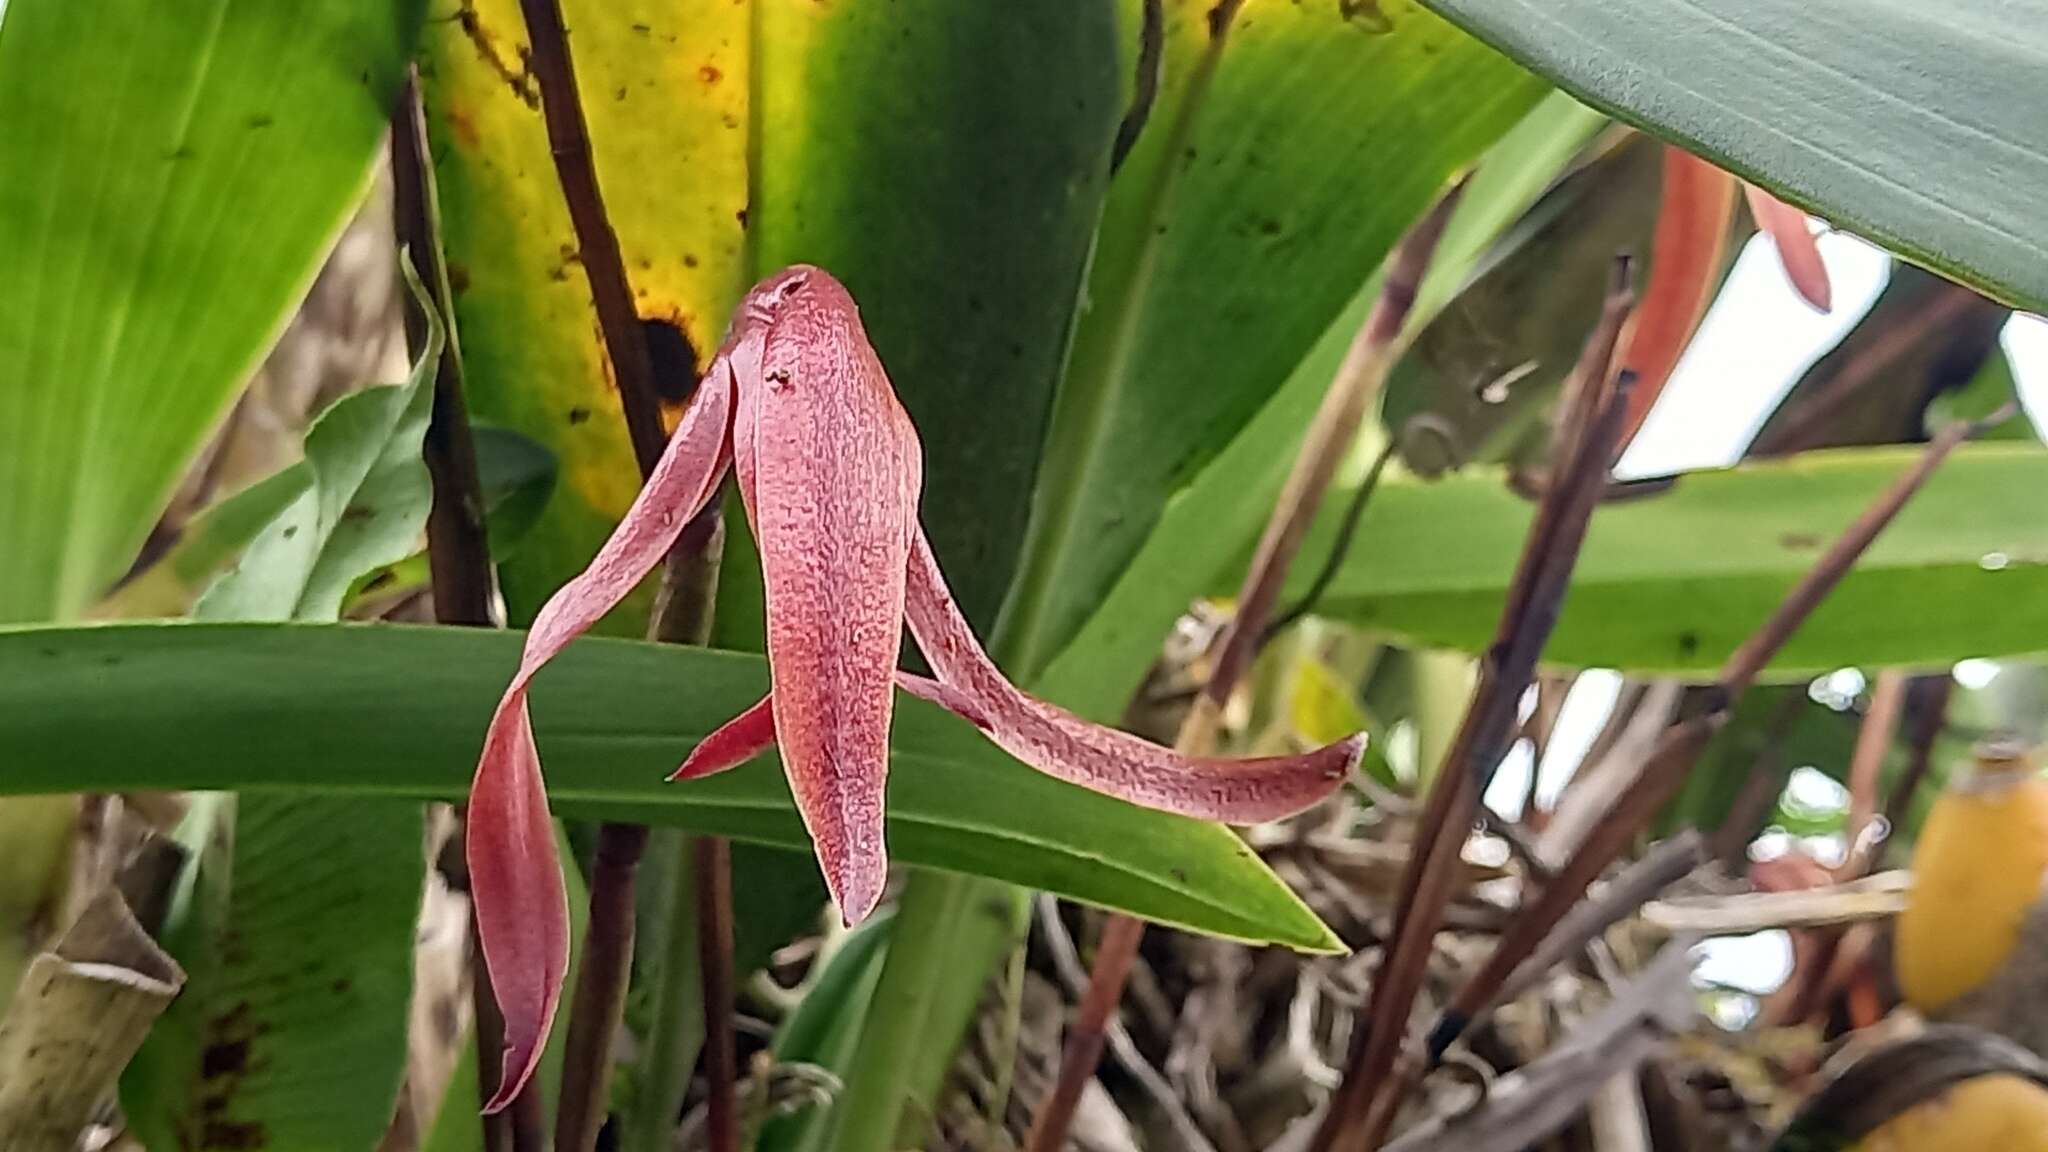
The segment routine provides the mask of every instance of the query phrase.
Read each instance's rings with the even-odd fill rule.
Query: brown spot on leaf
[[[643,318],[642,325],[654,371],[655,392],[664,405],[682,405],[695,390],[697,357],[683,326],[683,318],[678,315],[671,318]]]
[[[459,146],[465,149],[476,149],[480,144],[480,136],[473,121],[464,109],[453,107],[445,107],[442,112]]]
[[[1810,550],[1820,547],[1823,542],[1822,537],[1816,534],[1803,532],[1789,532],[1781,535],[1779,542],[1787,550],[1802,551]]]
[[[530,108],[538,110],[540,106],[538,87],[523,59],[517,69],[513,68],[499,49],[495,38],[485,27],[471,0],[465,0],[456,15],[457,21],[481,61],[504,81],[518,98]]]
[[[262,1124],[209,1120],[202,1127],[202,1146],[209,1149],[230,1150],[234,1151],[260,1149],[268,1146],[269,1141],[266,1128]]]
[[[1338,13],[1347,23],[1373,34],[1390,33],[1393,29],[1393,23],[1381,10],[1376,0],[1338,0]]]
[[[457,294],[465,293],[468,289],[470,284],[470,276],[465,264],[451,261],[446,265],[446,273],[451,291]]]
[[[722,78],[722,72],[716,67],[709,65],[704,65],[697,71],[701,81],[708,85],[716,85]]]
[[[1206,14],[1209,33],[1212,39],[1220,39],[1226,34],[1244,0],[1219,0]]]
[[[209,1079],[236,1074],[245,1070],[248,1062],[249,1042],[245,1037],[218,1041],[207,1046],[201,1054],[201,1074],[204,1079]]]

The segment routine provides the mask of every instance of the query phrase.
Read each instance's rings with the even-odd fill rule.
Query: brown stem
[[[652,357],[647,345],[617,236],[610,222],[600,190],[559,0],[521,0],[520,6],[531,44],[527,63],[539,87],[546,133],[578,246],[578,261],[583,269],[618,389],[632,445],[643,476],[650,472],[668,440],[661,418]]]
[[[649,833],[645,826],[611,823],[601,825],[593,854],[588,921],[569,1013],[554,1143],[562,1150],[593,1149],[606,1114],[611,1044],[621,1021],[632,956],[636,875]]]
[[[1056,1084],[1035,1117],[1026,1145],[1028,1152],[1058,1152],[1065,1147],[1067,1133],[1083,1088],[1093,1076],[1105,1046],[1107,1033],[1144,934],[1144,922],[1133,917],[1115,914],[1107,919],[1090,969],[1088,986],[1065,1046]]]
[[[1960,443],[2010,417],[2012,405],[2008,404],[1980,422],[1951,424],[1932,440],[1915,464],[1893,482],[1842,534],[1760,628],[1725,663],[1717,681],[1730,699],[1739,695],[1826,595],[1830,592],[1895,515]]]
[[[528,64],[539,88],[547,136],[637,463],[644,479],[653,470],[667,442],[654,368],[618,240],[604,207],[559,0],[520,0],[530,43]],[[630,971],[637,867],[648,837],[644,826],[606,823],[599,830],[584,953],[572,1002],[556,1131],[557,1152],[588,1152],[593,1146],[605,1112],[612,1049]],[[670,587],[651,631],[657,640],[702,643],[709,626],[710,590],[715,586],[718,501],[713,501],[682,535],[664,577]],[[699,914],[730,920],[729,894],[721,907],[704,907]],[[711,895],[729,891],[729,881],[702,880]],[[731,1076],[712,1091],[724,1095],[730,1116]]]
[[[393,117],[390,148],[394,187],[394,229],[443,324],[445,335],[435,377],[430,417],[421,452],[429,474],[432,499],[427,526],[428,554],[435,617],[441,624],[494,628],[494,585],[472,434],[466,410],[459,348],[440,241],[439,210],[416,69],[410,73]],[[502,1049],[503,1020],[479,949],[472,949],[470,962],[480,1108],[496,1094],[500,1062],[482,1056]],[[544,1123],[540,1093],[530,1084],[506,1109],[481,1117],[484,1152],[538,1152],[543,1147]],[[409,303],[404,313],[408,345],[415,356],[425,350],[428,320]]]
[[[1893,667],[1879,671],[1872,693],[1871,700],[1858,731],[1848,774],[1850,799],[1846,828],[1847,857],[1837,875],[1838,883],[1854,879],[1864,873],[1876,854],[1867,839],[1878,810],[1878,797],[1883,757],[1891,745],[1903,706],[1907,683],[1906,673]]]
[[[1189,755],[1212,751],[1222,706],[1250,666],[1267,631],[1265,625],[1304,536],[1339,465],[1355,439],[1369,401],[1379,391],[1400,353],[1402,332],[1437,243],[1465,185],[1461,179],[1408,232],[1388,257],[1381,290],[1336,374],[1312,422],[1257,549],[1238,598],[1239,609],[1220,637],[1215,669],[1181,725],[1175,748]],[[1053,1088],[1034,1119],[1027,1144],[1027,1152],[1061,1152],[1081,1095],[1099,1063],[1109,1028],[1145,930],[1142,921],[1120,914],[1109,917],[1090,974],[1089,986],[1072,1027]]]
[[[649,836],[644,825],[607,822],[600,826],[595,850],[584,947],[571,1003],[555,1131],[556,1152],[589,1152],[594,1148],[607,1111],[613,1042],[621,1024],[635,938],[637,873]],[[718,850],[707,862],[719,865],[715,876],[705,867],[698,868],[700,940],[719,944],[719,960],[703,960],[707,1069],[712,1073],[711,1096],[731,1119],[734,1082],[730,1012],[732,1004],[729,861],[722,838],[706,837],[698,841],[699,865],[707,864],[705,844],[715,842]],[[648,635],[656,641],[702,645],[708,636],[721,540],[720,501],[713,500],[686,526],[670,556]],[[716,924],[726,925],[722,934],[709,931]]]
[[[1666,730],[1638,778],[1534,902],[1525,906],[1502,934],[1486,964],[1465,985],[1444,1012],[1432,1034],[1431,1050],[1441,1052],[1475,1017],[1493,1003],[1507,978],[1582,896],[1592,881],[1613,862],[1678,790],[1709,736],[1724,723],[1730,706],[1813,610],[1851,568],[1855,561],[1946,457],[1968,437],[2007,418],[2003,410],[1982,422],[1953,424],[1934,438],[1914,465],[1898,476],[1842,534],[1757,631],[1725,663],[1715,687],[1719,699],[1708,713],[1685,720]]]
[[[1356,438],[1368,404],[1379,391],[1400,354],[1402,331],[1438,242],[1464,188],[1460,180],[1409,231],[1388,257],[1380,292],[1342,362],[1313,419],[1255,553],[1239,596],[1237,615],[1222,637],[1207,695],[1221,705],[1249,668],[1278,594],[1333,477]]]
[[[737,1076],[733,1012],[734,990],[730,846],[724,838],[706,835],[693,840],[699,916],[698,942],[704,1005],[704,1060],[710,1089],[707,1102],[707,1152],[737,1152],[739,1139],[734,1087]]]
[[[1409,1016],[1427,971],[1430,949],[1455,882],[1460,848],[1487,779],[1508,747],[1520,698],[1534,676],[1538,657],[1552,631],[1594,508],[1607,481],[1627,411],[1626,380],[1610,386],[1612,357],[1631,305],[1626,258],[1617,261],[1611,290],[1568,386],[1550,481],[1533,519],[1470,705],[1432,787],[1416,845],[1405,868],[1394,914],[1394,932],[1368,1000],[1361,1007],[1343,1079],[1310,1146],[1312,1152],[1361,1152],[1380,1146],[1402,1093],[1392,1075],[1406,1035]]]
[[[1898,840],[1897,831],[1904,823],[1913,799],[1928,774],[1934,745],[1945,724],[1945,716],[1954,681],[1947,671],[1915,678],[1909,690],[1904,724],[1909,753],[1907,766],[1887,800],[1884,813],[1890,833],[1882,849],[1888,850]]]

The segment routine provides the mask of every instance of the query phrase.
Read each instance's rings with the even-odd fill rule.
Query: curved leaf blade
[[[1546,88],[1493,52],[1407,0],[1367,4],[1216,4],[1183,1],[1165,6],[1164,82],[1150,119],[1111,187],[1034,501],[1026,561],[996,641],[1022,683],[1031,683],[1081,626],[1142,544],[1174,492],[1189,482],[1274,394],[1451,174],[1468,164],[1542,97]],[[1135,27],[1137,4],[1125,3],[1126,24]]]
[[[1370,277],[1269,399],[1202,471],[1165,506],[1158,522],[1067,647],[1056,657],[1035,686],[1043,695],[1100,721],[1116,717],[1160,652],[1160,643],[1191,602],[1235,578],[1270,513],[1307,425],[1379,290],[1380,277]],[[1420,330],[1451,301],[1500,234],[1536,201],[1547,185],[1606,121],[1563,94],[1552,94],[1495,145],[1482,161],[1447,227],[1411,315],[1410,325]],[[1342,494],[1332,494],[1325,506],[1342,507]],[[1302,555],[1319,556],[1314,543]]]
[[[518,658],[519,633],[383,626],[141,624],[0,632],[0,793],[141,788],[278,790],[447,799],[463,796],[489,712]],[[962,720],[908,697],[899,701],[892,743],[889,832],[893,855],[909,864],[990,876],[1202,932],[1313,950],[1340,947],[1324,926],[1226,828],[1129,806],[1055,781],[1006,758]],[[770,758],[685,786],[663,780],[695,742],[763,695],[766,665],[754,655],[589,638],[572,646],[535,681],[533,709],[554,800],[562,812],[674,825],[808,852],[780,767]],[[648,701],[666,696],[674,705],[650,710]]]
[[[2048,177],[2048,20],[2029,5],[1977,0],[1931,5],[1899,0],[1820,0],[1791,6],[1771,0],[1424,0],[1430,7],[1596,106],[1693,150],[1795,204],[1925,265],[2027,309],[2048,308],[2048,208],[2037,193]]]
[[[60,0],[13,0],[0,23],[0,252],[0,540],[0,621],[76,617],[129,563],[181,474],[283,326],[363,192],[424,10],[423,0],[333,0],[291,5],[204,3],[175,5],[126,0],[84,6]]]
[[[1603,506],[1596,513],[1545,658],[1560,665],[1612,667],[1643,675],[1707,676],[1764,620],[1843,528],[1919,454],[1915,447],[1830,450],[1724,470],[1682,474],[1670,489]],[[2048,525],[2036,496],[2048,483],[2048,452],[2031,443],[1968,444],[1957,450],[1784,647],[1769,670],[1773,678],[1790,679],[1848,666],[1927,666],[2048,649]],[[1358,540],[1317,610],[1419,643],[1479,651],[1488,641],[1530,517],[1530,504],[1507,489],[1497,472],[1472,472],[1434,484],[1390,481],[1376,493],[1359,528]],[[1335,514],[1320,519],[1307,550],[1328,547]]]

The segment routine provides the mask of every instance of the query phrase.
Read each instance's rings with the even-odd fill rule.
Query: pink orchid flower
[[[481,946],[505,1021],[503,1072],[491,1111],[509,1102],[532,1073],[556,1009],[569,951],[566,905],[525,693],[536,670],[614,606],[665,557],[684,525],[712,498],[731,464],[758,542],[765,586],[770,694],[697,744],[673,778],[697,778],[731,767],[776,744],[832,897],[849,925],[868,916],[881,898],[886,876],[883,811],[893,685],[969,719],[1003,750],[1049,775],[1129,802],[1206,819],[1248,824],[1293,814],[1331,794],[1355,768],[1365,743],[1362,734],[1303,755],[1241,760],[1194,758],[1090,722],[1020,691],[989,659],[954,602],[917,519],[922,451],[844,288],[822,269],[798,265],[766,279],[749,293],[655,471],[595,560],[542,607],[528,634],[521,663],[493,716],[472,787],[466,845]],[[905,621],[937,678],[896,671]]]

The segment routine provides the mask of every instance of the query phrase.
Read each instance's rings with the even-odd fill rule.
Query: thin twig
[[[2016,406],[2009,402],[1981,421],[1954,423],[1932,439],[1915,464],[1893,482],[1842,534],[1760,628],[1726,662],[1718,679],[1721,687],[1731,699],[1742,692],[1816,606],[1831,591],[1873,541],[1958,445],[2009,418]]]
[[[559,0],[519,0],[530,43],[527,63],[539,88],[547,138],[578,246],[578,262],[584,271],[615,380],[633,449],[643,477],[652,471],[668,440],[662,423],[653,364],[619,244],[601,194]]]
[[[1935,470],[1962,441],[2008,417],[2002,412],[1975,424],[1957,423],[1938,434],[1914,464],[1899,476],[1850,524],[1764,623],[1724,664],[1715,687],[1719,700],[1710,712],[1687,719],[1667,729],[1638,779],[1617,802],[1611,817],[1595,829],[1549,885],[1511,921],[1482,970],[1468,981],[1445,1010],[1432,1036],[1447,1045],[1492,1003],[1514,969],[1580,899],[1592,881],[1619,856],[1679,788],[1708,738],[1725,722],[1730,706]]]
[[[1377,455],[1347,504],[1336,537],[1309,587],[1296,602],[1280,613],[1266,626],[1261,641],[1262,647],[1313,610],[1337,575],[1349,551],[1364,510],[1379,485],[1385,470],[1398,450],[1398,441],[1390,437]]]
[[[1578,953],[1615,923],[1633,914],[1674,883],[1688,875],[1705,860],[1704,843],[1696,831],[1688,829],[1656,845],[1605,885],[1596,897],[1581,901],[1555,928],[1517,970],[1499,997],[1511,1001],[1542,978],[1552,966]]]
[[[1396,902],[1393,935],[1368,1000],[1360,1006],[1344,1078],[1311,1144],[1312,1152],[1355,1152],[1380,1146],[1401,1092],[1389,1077],[1406,1035],[1409,1015],[1426,973],[1431,948],[1453,885],[1460,848],[1485,784],[1508,746],[1521,695],[1534,676],[1537,659],[1553,627],[1594,507],[1609,475],[1626,406],[1625,380],[1609,387],[1612,354],[1631,305],[1627,259],[1618,259],[1609,294],[1574,372],[1557,443],[1561,452],[1530,527],[1491,645],[1481,659],[1479,680],[1464,718],[1434,782]]]
[[[1211,752],[1224,704],[1250,666],[1265,633],[1264,626],[1306,532],[1339,465],[1355,439],[1369,401],[1378,392],[1399,356],[1403,330],[1421,281],[1465,184],[1461,179],[1409,231],[1388,256],[1381,289],[1312,421],[1244,580],[1236,614],[1220,635],[1214,670],[1183,722],[1174,746],[1187,755]],[[1034,1119],[1027,1142],[1028,1152],[1061,1152],[1085,1084],[1093,1078],[1111,1021],[1144,932],[1143,921],[1118,914],[1108,918],[1091,972],[1089,987],[1071,1028],[1054,1085]]]
[[[1279,593],[1325,493],[1356,438],[1370,400],[1377,395],[1402,350],[1402,332],[1438,242],[1466,186],[1462,180],[1441,197],[1428,213],[1411,228],[1388,258],[1380,292],[1342,362],[1313,419],[1258,546],[1239,595],[1236,616],[1221,638],[1207,695],[1220,706],[1250,666]]]
[[[706,1009],[704,1054],[707,1082],[714,1087],[707,1099],[707,1146],[710,1152],[737,1152],[739,1138],[733,1086],[737,1079],[733,1009],[733,936],[730,853],[727,840],[717,836],[699,836],[692,843],[698,887],[700,970]]]
[[[1387,1152],[1511,1152],[1538,1145],[1580,1114],[1591,1097],[1616,1074],[1634,1070],[1690,1024],[1695,1011],[1691,981],[1691,940],[1681,937],[1669,942],[1630,983],[1617,990],[1614,1000],[1540,1058],[1495,1083],[1482,1106],[1466,1115],[1428,1120],[1390,1146]]]
[[[666,444],[654,366],[617,237],[601,196],[559,0],[520,0],[531,48],[527,62],[539,88],[547,136],[637,463],[643,478],[652,472]],[[632,955],[636,874],[648,837],[643,826],[607,823],[599,827],[584,951],[573,996],[556,1129],[557,1152],[586,1152],[593,1147],[606,1109],[612,1043],[619,1026]],[[668,590],[650,633],[659,640],[701,643],[709,628],[709,590],[715,580],[718,501],[712,501],[683,533],[664,575]],[[729,952],[723,961],[725,980],[716,983],[715,962],[704,965],[706,995],[722,991],[725,1000],[706,1009],[707,1046],[715,1050],[724,1036],[727,1052],[707,1051],[707,1068],[728,1074],[711,1082],[712,1111],[727,1121],[717,1132],[732,1136],[732,1068],[729,1020],[731,983]],[[706,924],[730,922],[729,879],[699,872],[699,914]],[[713,1152],[730,1152],[731,1143],[713,1146]]]
[[[1213,1147],[1162,1074],[1146,1060],[1123,1024],[1112,1016],[1107,1022],[1105,1031],[1108,1047],[1123,1068],[1141,1085],[1167,1118],[1185,1152],[1215,1152]],[[1055,968],[1071,994],[1085,997],[1091,986],[1090,973],[1084,968],[1070,935],[1059,919],[1057,898],[1042,892],[1036,900],[1037,921]]]
[[[1852,880],[1863,874],[1875,855],[1868,838],[1876,832],[1872,825],[1878,813],[1878,797],[1883,760],[1893,740],[1902,711],[1907,683],[1905,672],[1891,667],[1878,672],[1869,706],[1861,722],[1848,773],[1850,798],[1845,835],[1848,856],[1837,873],[1837,881]]]
[[[1908,752],[1908,764],[1886,801],[1884,814],[1889,833],[1879,852],[1879,861],[1899,839],[1896,831],[1903,826],[1914,798],[1928,774],[1934,745],[1945,725],[1947,708],[1954,682],[1952,676],[1944,672],[1914,678],[1909,688],[1904,723]]]
[[[473,441],[464,398],[459,347],[440,240],[439,214],[423,108],[415,69],[410,73],[393,119],[391,138],[395,231],[443,324],[444,336],[422,453],[429,474],[432,499],[427,526],[428,554],[435,618],[444,625],[495,628],[495,590]],[[501,1062],[489,1056],[502,1048],[503,1021],[480,949],[472,948],[469,958],[480,1108],[496,1094]],[[540,1152],[545,1128],[540,1092],[530,1083],[505,1110],[481,1116],[483,1152]],[[408,344],[416,356],[426,343],[427,320],[409,305],[404,314]]]

